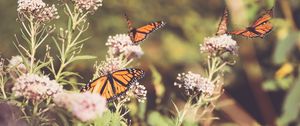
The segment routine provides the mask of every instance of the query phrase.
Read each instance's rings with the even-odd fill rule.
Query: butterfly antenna
[[[128,29],[131,30],[133,29],[132,24],[132,20],[131,22],[127,14],[125,13],[124,12],[124,16],[126,20],[128,25]]]
[[[268,13],[270,13],[270,14],[273,18],[274,12],[274,5],[269,11],[268,9]]]

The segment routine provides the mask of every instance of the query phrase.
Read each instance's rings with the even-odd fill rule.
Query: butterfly
[[[148,24],[141,27],[137,28],[132,27],[132,21],[130,20],[129,19],[127,15],[125,13],[124,17],[125,16],[128,26],[129,30],[129,34],[130,38],[134,44],[137,44],[142,41],[145,40],[150,33],[164,26],[166,23],[162,21],[158,21],[149,23]]]
[[[272,30],[273,26],[270,21],[270,20],[273,16],[273,7],[272,9],[265,11],[263,15],[258,18],[253,24],[245,29],[241,30],[232,31],[227,33],[235,35],[240,35],[246,37],[252,38],[256,37],[260,37],[262,38],[268,33]]]
[[[222,35],[226,33],[227,31],[228,17],[229,13],[228,15],[228,11],[229,10],[225,9],[220,21],[220,23],[219,23],[216,35]]]
[[[143,70],[132,68],[126,68],[128,69],[124,69],[113,72],[106,75],[101,76],[93,81],[84,86],[81,90],[81,92],[88,91],[92,92],[93,93],[97,93],[101,95],[107,99],[108,101],[112,101],[113,100],[127,91],[133,83],[140,79],[144,77],[145,73]]]

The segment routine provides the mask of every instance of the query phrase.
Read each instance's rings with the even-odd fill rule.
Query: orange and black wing
[[[228,11],[229,10],[225,9],[220,21],[220,23],[219,23],[216,35],[222,35],[226,33],[227,31],[228,17],[229,13],[228,15]]]
[[[124,16],[126,20],[128,27],[129,31],[133,30],[134,28],[132,26],[132,22],[129,18],[125,12]]]
[[[239,30],[230,32],[228,32],[229,34],[238,35],[242,35],[242,36],[251,38],[256,37],[260,37],[262,38],[268,33],[272,30],[273,26],[270,21],[273,15],[273,8],[269,10],[268,10],[253,23],[252,26],[248,27],[247,28],[243,30]]]
[[[273,16],[273,8],[269,9],[271,10],[266,10],[263,15],[262,15],[253,23],[251,27],[256,27],[270,21]]]
[[[109,101],[113,100],[127,91],[133,83],[144,76],[144,71],[139,69],[136,69],[130,68],[128,69],[120,70],[104,76],[102,76],[98,78],[92,82],[86,85],[81,91],[90,91],[93,93],[97,93],[101,95],[107,99]]]
[[[134,43],[136,44],[146,39],[149,34],[154,31],[160,28],[165,25],[165,22],[161,21],[156,21],[158,22],[153,22],[141,27],[135,29],[131,29],[129,33],[129,35],[131,39],[133,42]]]
[[[256,33],[260,36],[259,37],[263,38],[267,33],[271,32],[272,28],[273,30],[273,24],[272,26],[271,22],[267,21],[269,22],[266,22],[255,27],[255,32],[258,32]]]
[[[228,32],[229,34],[236,35],[240,35],[246,37],[252,38],[257,37],[259,37],[259,34],[256,33],[248,30],[246,29],[244,30],[238,30],[230,32]]]

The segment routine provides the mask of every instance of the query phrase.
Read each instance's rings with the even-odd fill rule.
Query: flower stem
[[[32,124],[32,125],[36,125],[39,124],[39,114],[38,116],[39,104],[41,102],[38,102],[34,101],[33,104],[32,119],[33,117]]]
[[[126,100],[124,99],[120,100],[117,100],[117,103],[114,102],[115,109],[116,109],[115,113],[118,117],[120,120],[118,121],[123,122],[126,124],[127,122],[125,118],[123,117],[130,111],[128,110],[124,111],[122,109],[124,105],[125,107],[125,104]],[[121,112],[123,111],[123,113]]]
[[[8,99],[7,98],[5,91],[5,85],[6,81],[5,83],[4,78],[2,74],[1,76],[1,91],[3,95],[4,99]]]
[[[216,65],[216,60],[217,62],[216,58],[212,57],[214,58],[209,58],[208,61],[208,76],[209,80],[212,80],[213,78],[213,76],[215,72],[216,67],[215,69]]]
[[[31,52],[30,57],[30,73],[33,73],[34,65],[34,59],[36,58],[34,58],[36,51],[36,37],[35,39],[36,34],[36,30],[35,25],[33,20],[34,20],[33,14],[32,16],[31,14],[29,18],[30,28],[30,40],[31,44],[30,49]]]
[[[221,61],[217,58],[219,57],[211,57],[213,58],[209,58],[208,61],[208,77],[210,81],[213,81],[214,79],[214,74],[219,71],[225,66],[227,65],[227,62],[225,62],[221,64]],[[213,61],[210,61],[211,60]]]
[[[182,112],[180,112],[176,120],[175,126],[181,126],[182,124],[187,111],[185,108]],[[187,104],[188,104],[188,103],[187,102]]]
[[[61,64],[56,74],[55,75],[55,80],[60,81],[63,75],[63,71],[68,64],[70,64],[74,54],[71,53],[74,53],[69,50],[73,50],[71,49],[76,48],[77,41],[75,41],[79,38],[83,31],[78,31],[80,32],[76,35],[75,36],[74,41],[73,39],[74,33],[79,24],[84,17],[80,17],[80,13],[75,10],[75,8],[72,12],[70,8],[66,3],[65,6],[67,13],[69,17],[67,27],[68,25],[67,32],[66,42],[65,44],[63,39],[63,41],[61,49],[62,50],[60,56],[61,60]]]

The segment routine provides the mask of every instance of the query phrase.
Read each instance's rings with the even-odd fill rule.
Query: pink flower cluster
[[[92,11],[96,11],[101,5],[102,7],[102,1],[104,0],[73,0],[75,3],[75,7],[80,11],[85,11],[83,10],[94,12]]]
[[[17,10],[20,15],[20,16],[25,17],[29,15],[33,16],[36,21],[41,22],[46,22],[50,21],[54,19],[58,19],[59,18],[56,7],[53,5],[49,5],[45,3],[41,0],[18,0],[18,6]]]
[[[212,95],[215,88],[215,87],[214,83],[209,80],[209,79],[204,77],[199,74],[191,73],[193,72],[188,72],[187,74],[185,73],[178,74],[177,79],[180,82],[175,82],[174,85],[180,87],[178,88],[184,87],[184,88],[188,94],[188,95],[192,93],[189,92],[192,91],[193,94],[201,92],[207,94]]]
[[[54,95],[62,92],[63,89],[61,85],[56,82],[55,80],[51,80],[46,76],[41,76],[34,74],[25,74],[16,79],[16,81],[12,89],[16,96],[22,96],[29,100],[38,101],[46,99],[53,96]]]
[[[111,57],[107,56],[105,61],[101,61],[98,65],[96,62],[95,67],[96,71],[97,69],[96,75],[97,77],[107,75],[108,73],[112,73],[113,72],[124,68],[126,63],[123,61],[122,57]]]
[[[112,51],[114,55],[118,55],[123,54],[128,57],[132,56],[133,57],[141,57],[144,53],[142,49],[139,44],[133,44],[133,43],[128,35],[129,34],[118,34],[114,36],[109,36],[109,37],[106,43],[106,46],[108,46],[110,51]]]
[[[228,52],[232,54],[236,55],[238,54],[238,50],[239,46],[237,45],[236,41],[232,39],[230,35],[224,34],[223,35],[207,38],[204,39],[204,43],[202,44],[200,44],[200,51],[203,52],[208,53],[212,55],[216,55],[221,54],[227,52]]]
[[[97,117],[101,117],[104,111],[107,110],[106,105],[106,99],[101,96],[102,95],[97,94],[93,94],[89,92],[79,93],[64,93],[66,92],[55,95],[53,101],[54,99],[55,104],[68,110],[76,117],[81,121],[85,122],[88,121],[96,119]]]
[[[146,98],[147,92],[147,91],[144,85],[140,85],[139,82],[135,82],[131,87],[130,91],[126,93],[129,97],[131,96],[135,97],[138,101],[138,102],[142,102],[146,101],[147,97]]]

